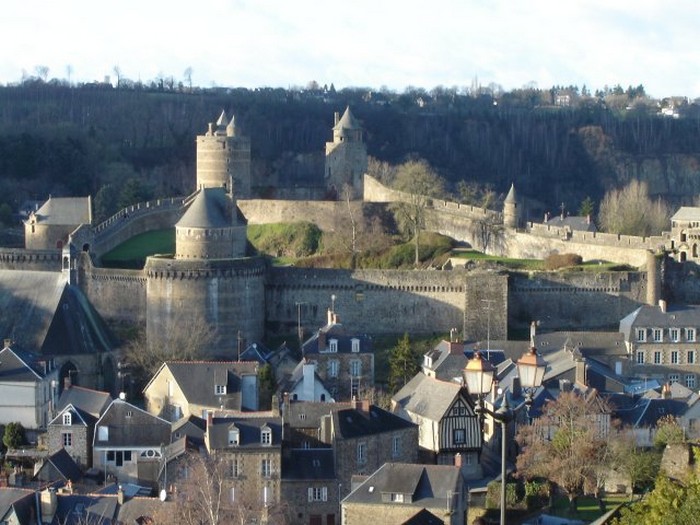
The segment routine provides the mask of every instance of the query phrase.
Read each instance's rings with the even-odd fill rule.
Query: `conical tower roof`
[[[227,116],[225,110],[222,110],[222,112],[216,123],[218,128],[219,127],[223,127],[224,128],[228,125],[229,121]]]
[[[360,125],[350,110],[348,105],[343,115],[333,129],[335,130],[348,129],[360,129]]]
[[[512,183],[509,191],[506,197],[504,202],[507,203],[516,203],[516,195],[514,187],[514,184]]]
[[[176,227],[181,228],[222,228],[232,226],[230,215],[228,208],[228,200],[224,188],[202,188],[181,219],[177,222]]]

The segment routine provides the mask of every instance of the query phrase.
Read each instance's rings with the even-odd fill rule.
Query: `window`
[[[685,386],[691,389],[694,389],[696,385],[696,378],[695,374],[687,374],[685,377]]]
[[[351,339],[351,350],[354,354],[360,351],[360,340],[356,338],[352,338],[354,339]]]
[[[637,329],[637,341],[640,342],[646,342],[646,329],[640,328],[641,329]]]
[[[217,385],[219,384],[215,385],[215,395],[225,395],[226,393],[226,385]]]
[[[644,357],[644,351],[642,350],[637,350],[636,355],[636,363],[639,364],[643,364],[645,360]]]
[[[678,351],[674,350],[672,351],[671,352],[671,364],[678,364],[679,362],[679,355]]]
[[[99,427],[98,425],[98,441],[108,441],[109,437],[109,430],[107,426],[100,425]]]
[[[662,360],[662,352],[660,351],[654,351],[653,357],[654,361],[654,364],[661,364]]]
[[[261,444],[266,445],[271,445],[272,443],[272,433],[270,428],[268,427],[264,427],[261,431]]]
[[[366,450],[366,443],[362,442],[363,443],[358,443],[357,448],[357,463],[359,464],[363,464],[367,461]]]
[[[339,364],[338,360],[333,359],[335,360],[332,360],[328,361],[328,376],[332,378],[334,378],[338,377],[339,369]]]
[[[670,383],[676,383],[680,381],[680,374],[674,373],[673,374],[669,374],[668,378]]]
[[[133,416],[133,412],[130,410],[129,409],[126,413],[126,417],[129,418],[131,418]]]
[[[680,330],[677,328],[671,328],[669,331],[669,336],[671,341],[676,342],[680,341],[679,340],[679,334]]]
[[[228,435],[228,442],[229,446],[238,446],[240,443],[240,432],[238,428],[234,427],[233,428],[229,428]]]
[[[394,436],[392,440],[392,457],[396,458],[400,455],[401,451],[400,443],[401,444],[400,436]]]
[[[404,495],[401,493],[391,493],[391,501],[394,502],[399,503],[403,503],[404,501]]]
[[[662,330],[658,328],[654,328],[653,331],[653,341],[656,342],[661,342],[663,339],[662,334]]]
[[[72,414],[69,412],[67,412],[63,414],[63,425],[67,425],[68,426],[72,424]]]
[[[696,338],[695,337],[696,333],[695,328],[686,328],[686,338],[688,342],[695,342]]]
[[[262,459],[261,462],[261,473],[262,477],[266,478],[270,478],[271,476],[271,460],[269,459]]]
[[[358,360],[351,361],[350,368],[351,376],[353,377],[357,377],[361,376],[362,363]]]
[[[62,433],[62,438],[63,446],[66,447],[71,447],[72,445],[72,433]]]
[[[693,350],[688,350],[686,356],[686,360],[687,364],[695,364],[695,351]]]
[[[235,502],[235,487],[231,487],[230,490],[230,502],[233,503]]]
[[[453,440],[455,444],[464,444],[466,441],[466,436],[465,429],[454,429],[453,434]]]
[[[238,459],[233,459],[229,461],[229,474],[231,478],[238,478],[240,475],[240,464]]]
[[[311,502],[323,501],[327,501],[328,497],[327,492],[327,487],[308,487],[308,501]]]
[[[329,352],[333,353],[337,353],[338,349],[338,340],[336,339],[330,339],[329,342]]]

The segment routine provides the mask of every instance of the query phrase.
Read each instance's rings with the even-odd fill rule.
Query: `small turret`
[[[515,229],[517,228],[519,221],[518,213],[519,213],[516,195],[513,182],[504,202],[503,215],[503,223],[506,228]]]

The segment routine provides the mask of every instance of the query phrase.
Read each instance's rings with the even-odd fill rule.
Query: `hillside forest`
[[[528,199],[529,220],[540,220],[544,211],[576,213],[585,201],[587,209],[597,208],[608,190],[621,188],[635,179],[646,183],[651,198],[663,198],[672,206],[691,203],[700,190],[700,105],[677,97],[655,101],[645,95],[643,86],[606,89],[592,94],[584,87],[525,88],[508,92],[492,87],[406,89],[403,93],[357,88],[339,90],[313,82],[301,89],[196,88],[162,80],[144,84],[121,79],[116,86],[106,83],[74,85],[62,80],[28,77],[16,85],[0,86],[0,220],[7,225],[17,220],[13,215],[27,199],[43,201],[49,196],[93,196],[96,220],[104,219],[125,205],[153,198],[189,194],[195,186],[195,136],[206,131],[208,123],[216,120],[222,109],[235,116],[237,129],[252,140],[253,184],[258,197],[277,197],[283,188],[322,187],[324,143],[330,140],[334,112],[342,112],[348,105],[362,124],[372,166],[397,165],[412,159],[424,159],[446,182],[445,189],[457,200],[488,198],[484,205],[495,207],[513,182],[519,195]]]

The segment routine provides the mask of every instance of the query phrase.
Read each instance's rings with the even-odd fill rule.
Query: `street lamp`
[[[495,373],[495,368],[488,361],[483,359],[479,352],[475,352],[474,357],[469,360],[464,370],[464,379],[470,394],[477,396],[476,412],[481,418],[486,413],[501,425],[501,483],[500,506],[500,525],[506,525],[506,475],[507,443],[507,426],[513,419],[515,414],[514,410],[510,408],[507,395],[504,394],[501,406],[495,411],[486,408],[483,401],[484,395],[490,391]],[[518,371],[522,387],[527,389],[526,406],[532,404],[532,390],[541,386],[546,368],[546,362],[537,353],[535,348],[531,347],[517,362]]]

